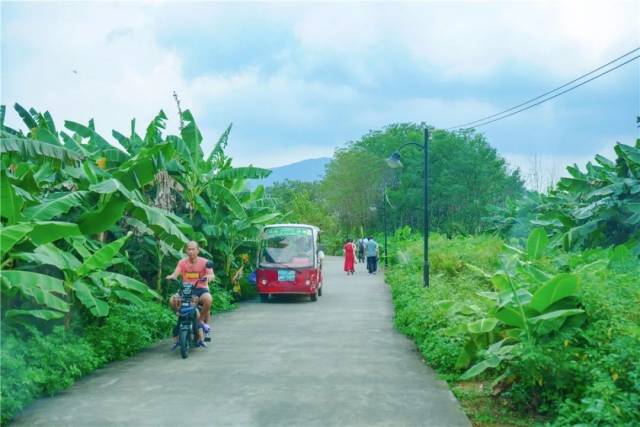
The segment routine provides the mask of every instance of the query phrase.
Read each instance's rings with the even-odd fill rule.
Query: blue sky
[[[94,117],[99,130],[108,136],[111,129],[127,130],[134,116],[143,127],[161,108],[170,116],[169,131],[177,129],[176,109],[171,95],[175,89],[194,114],[210,148],[229,122],[234,124],[228,151],[238,165],[276,166],[308,158],[331,155],[334,148],[393,122],[423,122],[443,128],[492,114],[553,88],[640,45],[640,1],[438,2],[411,3],[355,2],[330,3],[109,2],[2,3],[2,104],[16,103],[50,111],[61,125],[63,120],[86,121]],[[555,180],[567,163],[584,162],[598,153],[609,154],[615,141],[630,143],[636,138],[635,116],[639,114],[639,60],[564,96],[516,116],[481,129],[495,148],[526,175],[537,161],[537,171]],[[10,125],[20,123],[14,112],[6,119]]]

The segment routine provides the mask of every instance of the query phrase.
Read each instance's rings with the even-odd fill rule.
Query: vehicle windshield
[[[314,250],[312,230],[310,228],[294,227],[269,227],[264,230],[263,238],[260,249],[260,266],[267,267],[289,267],[293,268],[310,267],[314,266]]]

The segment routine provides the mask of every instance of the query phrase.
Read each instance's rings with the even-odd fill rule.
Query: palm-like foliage
[[[0,277],[6,319],[22,319],[27,315],[49,320],[65,317],[68,325],[73,306],[78,303],[95,316],[107,316],[110,301],[119,300],[138,305],[158,295],[142,282],[154,280],[159,291],[163,270],[171,268],[185,243],[190,239],[211,241],[202,249],[217,256],[227,278],[232,267],[244,263],[235,260],[242,244],[255,238],[257,225],[278,216],[262,199],[262,189],[251,192],[244,189],[244,179],[269,174],[266,170],[251,167],[234,169],[224,153],[230,128],[225,132],[210,156],[205,159],[201,146],[202,137],[190,112],[181,114],[186,123],[179,136],[163,136],[167,116],[161,111],[149,124],[143,137],[137,134],[134,120],[128,137],[114,130],[112,135],[121,147],[115,147],[97,132],[93,120],[86,125],[70,121],[65,122],[66,131],[58,131],[50,114],[25,109],[16,103],[15,109],[29,131],[14,130],[4,125],[5,106],[0,109],[1,139],[0,226],[2,272]],[[175,204],[167,207],[158,202],[158,195],[170,191]],[[175,184],[169,188],[161,188],[168,178]]]

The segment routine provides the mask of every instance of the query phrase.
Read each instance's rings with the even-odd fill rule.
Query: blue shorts
[[[201,297],[203,294],[208,293],[210,292],[208,288],[195,288],[193,289],[192,290],[192,295],[197,297]]]

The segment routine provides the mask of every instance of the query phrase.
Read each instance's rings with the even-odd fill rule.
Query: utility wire
[[[445,129],[446,130],[450,130],[457,129],[485,121],[512,111],[548,95],[572,84],[610,65],[631,54],[640,50],[640,47],[632,50],[611,61],[556,88],[536,97],[510,108],[500,112],[480,119],[465,123]],[[634,57],[627,61],[617,66],[595,76],[579,84],[557,94],[542,101],[524,108],[515,112],[484,123],[472,126],[473,127],[479,127],[513,115],[519,112],[524,111],[572,90],[583,85],[624,65],[640,57],[640,55]]]
[[[629,63],[640,57],[639,55],[632,58],[617,66],[595,76],[579,84],[543,100],[506,115],[496,118],[492,120],[475,125],[472,127],[477,127],[484,126],[493,122],[498,121],[534,107],[557,97],[563,94],[579,87],[608,73]]]

